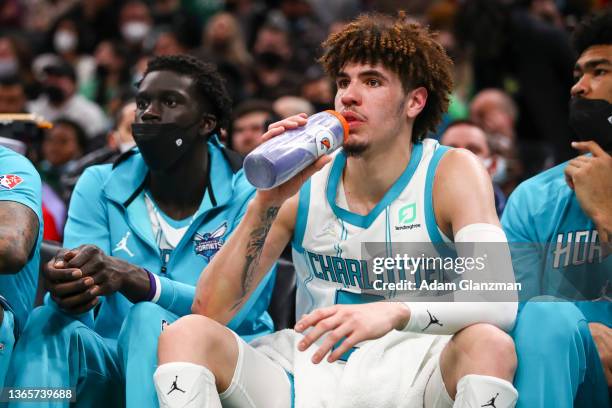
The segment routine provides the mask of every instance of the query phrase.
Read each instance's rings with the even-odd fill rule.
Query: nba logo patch
[[[210,233],[207,232],[203,234],[196,233],[194,240],[195,253],[202,256],[208,261],[217,253],[224,243],[223,237],[227,231],[227,221],[220,225],[220,226]]]
[[[12,189],[21,183],[23,180],[22,178],[16,175],[11,174],[7,174],[5,175],[0,175],[0,189],[4,189],[8,190]]]

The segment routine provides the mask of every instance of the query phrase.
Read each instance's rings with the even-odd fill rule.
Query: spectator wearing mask
[[[299,94],[299,90],[300,78],[289,69],[288,65],[293,53],[290,42],[288,32],[281,26],[268,23],[260,28],[257,35],[253,51],[255,61],[251,85],[250,85],[253,97],[272,101],[281,96],[288,95],[295,95]]]
[[[97,47],[94,55],[96,67],[95,72],[95,76],[81,86],[78,92],[103,108],[107,115],[112,115],[117,108],[116,106],[112,106],[120,92],[130,83],[130,73],[128,63],[128,51],[124,45],[118,41],[109,41],[102,41]]]
[[[469,150],[480,158],[489,175],[492,177],[496,211],[498,216],[501,216],[506,202],[506,197],[498,184],[493,179],[496,172],[498,157],[494,154],[494,150],[489,136],[485,133],[483,129],[471,121],[463,120],[465,121],[457,121],[450,124],[442,135],[440,142],[443,145],[459,148],[463,148]]]
[[[483,129],[491,138],[491,143],[500,153],[497,164],[497,169],[493,180],[501,186],[506,196],[515,188],[522,173],[522,163],[517,159],[515,125],[518,114],[518,110],[511,97],[500,89],[485,89],[474,96],[470,106],[470,120]],[[537,171],[542,169],[541,159]]]
[[[73,66],[75,70],[77,78],[77,82],[79,86],[90,79],[95,73],[95,65],[94,58],[90,55],[82,53],[82,47],[79,40],[82,38],[81,23],[73,19],[65,17],[61,19],[50,33],[49,39],[54,50],[61,58]]]
[[[28,107],[29,111],[43,116],[47,120],[54,121],[61,117],[71,119],[84,129],[90,140],[104,133],[108,128],[108,121],[103,111],[98,105],[77,93],[76,74],[74,68],[64,60],[47,65],[43,70],[46,75],[43,85],[44,93],[37,99],[31,102]]]
[[[215,60],[233,64],[244,74],[248,72],[253,60],[247,49],[243,34],[236,18],[231,14],[227,12],[220,12],[211,17],[204,28],[202,41],[203,45],[203,50],[208,53]]]
[[[143,49],[147,46],[146,42],[153,27],[153,19],[148,5],[142,1],[136,0],[130,0],[121,7],[119,17],[119,29],[122,38],[130,50],[130,54],[135,60],[142,53]]]

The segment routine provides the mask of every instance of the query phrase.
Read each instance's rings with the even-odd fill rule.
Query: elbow
[[[16,247],[18,246],[16,245],[0,249],[0,274],[16,274],[27,264],[28,260],[28,253],[24,250]]]
[[[193,302],[191,307],[191,311],[193,314],[204,315],[205,315],[203,302],[201,300],[198,296],[196,296]]]

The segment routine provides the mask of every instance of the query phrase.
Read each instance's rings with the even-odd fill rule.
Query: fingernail
[[[76,278],[80,277],[82,276],[82,272],[80,270],[76,270],[72,272],[72,276]]]
[[[89,291],[90,295],[94,296],[96,295],[98,291],[98,287],[96,286],[94,287]]]
[[[54,264],[55,269],[56,268],[62,268],[64,267],[64,263],[63,261],[59,261]]]
[[[89,277],[84,279],[84,284],[88,286],[92,285],[94,282],[95,281],[91,278]]]

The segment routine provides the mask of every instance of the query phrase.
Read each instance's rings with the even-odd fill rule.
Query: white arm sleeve
[[[410,319],[404,330],[422,333],[439,334],[453,334],[466,327],[478,323],[486,323],[494,325],[507,332],[513,329],[517,311],[516,296],[513,301],[486,302],[462,301],[462,297],[474,300],[473,296],[468,295],[459,290],[454,293],[455,302],[405,302],[411,313]],[[476,243],[476,245],[458,246],[457,250],[460,257],[476,257],[483,254],[485,245],[477,245],[477,243],[506,243],[502,252],[502,259],[495,259],[495,270],[492,269],[491,262],[487,262],[485,274],[503,274],[502,282],[515,283],[510,254],[505,234],[500,227],[490,224],[479,223],[467,225],[458,231],[455,237],[455,243]],[[463,279],[469,279],[467,272]],[[478,280],[483,281],[482,274]],[[504,264],[504,268],[499,267]]]

